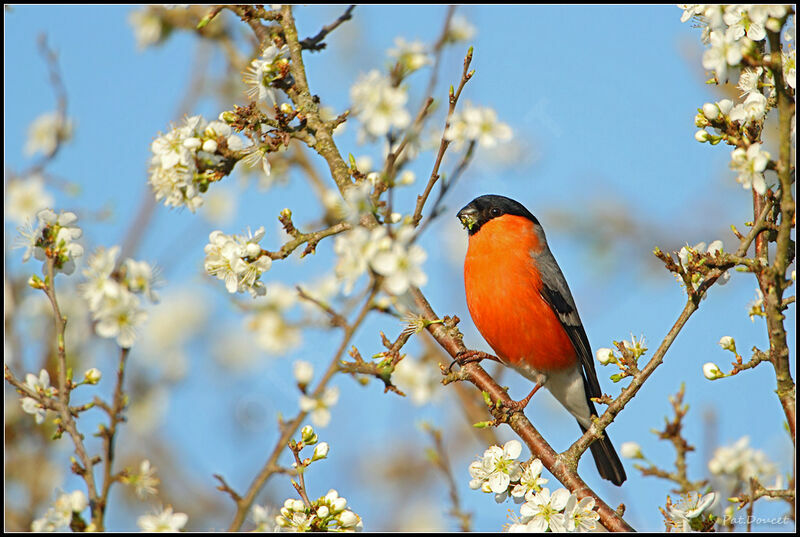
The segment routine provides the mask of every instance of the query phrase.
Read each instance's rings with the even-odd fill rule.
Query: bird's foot
[[[507,409],[512,412],[522,412],[526,407],[535,393],[541,388],[541,384],[537,383],[534,387],[532,391],[523,399],[519,401],[513,401],[509,404],[506,405]]]
[[[488,359],[499,362],[500,361],[496,356],[480,351],[469,350],[465,351],[459,352],[449,366],[448,371],[451,371],[453,366],[457,364],[462,367],[469,363],[476,363],[486,359]]]

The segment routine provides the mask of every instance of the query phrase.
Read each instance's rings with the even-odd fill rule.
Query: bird
[[[576,419],[583,433],[591,426],[591,416],[597,414],[592,398],[602,395],[589,342],[567,282],[546,241],[544,230],[535,216],[520,203],[505,196],[489,194],[477,197],[459,211],[457,217],[468,232],[469,240],[464,266],[464,278],[467,306],[474,323],[501,363],[512,368],[536,384],[526,398],[511,405],[513,410],[523,410],[538,389],[544,386]],[[601,477],[619,486],[626,480],[625,470],[607,432],[592,444],[590,448]],[[495,357],[482,352],[468,351],[457,356],[455,363],[463,365],[468,362]]]

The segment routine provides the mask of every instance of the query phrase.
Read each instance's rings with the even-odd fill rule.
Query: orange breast
[[[487,342],[502,360],[513,365],[522,362],[540,371],[558,370],[574,366],[577,358],[573,345],[555,313],[539,294],[542,284],[539,273],[532,261],[530,251],[538,251],[542,248],[534,231],[533,224],[524,217],[505,215],[489,221],[470,237],[464,270],[467,304],[474,323]]]

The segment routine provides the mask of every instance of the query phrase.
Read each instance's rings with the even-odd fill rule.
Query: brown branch
[[[281,23],[289,50],[291,60],[290,67],[294,85],[287,89],[287,93],[298,111],[307,121],[308,129],[314,134],[315,142],[312,147],[326,160],[333,178],[342,194],[352,185],[350,174],[347,164],[343,160],[332,136],[335,120],[331,122],[326,122],[321,119],[319,111],[319,99],[311,94],[308,83],[302,56],[303,48],[299,40],[291,5],[282,5],[281,10]]]
[[[43,289],[51,304],[53,311],[56,334],[57,354],[57,376],[58,388],[57,409],[60,419],[59,428],[69,433],[75,448],[75,452],[82,467],[77,462],[73,462],[73,471],[83,478],[87,486],[87,493],[91,510],[92,523],[98,532],[104,530],[104,507],[98,494],[93,469],[94,462],[89,456],[83,441],[83,435],[78,431],[77,426],[69,407],[70,395],[70,387],[67,375],[65,336],[67,319],[62,315],[55,291],[54,280],[55,274],[53,257],[47,257],[45,263],[46,277]]]
[[[653,431],[660,439],[671,441],[676,453],[674,473],[657,468],[652,462],[650,467],[646,468],[636,465],[635,467],[640,470],[643,476],[654,476],[675,482],[680,488],[673,490],[677,495],[699,490],[707,484],[705,480],[694,482],[688,480],[686,454],[696,449],[682,436],[683,420],[688,410],[688,405],[684,405],[685,384],[682,383],[679,391],[676,395],[669,398],[673,408],[674,416],[672,420],[665,419],[665,425],[663,431]]]
[[[781,56],[780,32],[769,31],[768,36],[771,52],[771,68],[775,81],[777,95],[779,142],[779,158],[776,169],[780,185],[779,201],[780,217],[776,239],[776,251],[773,265],[758,275],[759,283],[764,296],[767,326],[770,345],[769,355],[775,371],[777,387],[776,391],[784,411],[793,443],[796,435],[796,387],[791,372],[791,361],[784,322],[783,307],[783,294],[791,282],[786,275],[795,255],[794,246],[791,236],[795,223],[795,203],[792,192],[794,180],[794,169],[792,157],[791,123],[795,113],[795,101],[785,83]],[[763,254],[765,260],[767,253],[765,247]]]
[[[450,125],[450,121],[455,110],[459,98],[466,84],[474,74],[474,70],[470,72],[469,67],[471,63],[474,50],[470,47],[465,57],[462,74],[457,90],[454,90],[451,86],[449,98],[449,107],[442,136],[437,155],[429,180],[422,194],[418,196],[415,210],[412,219],[414,225],[417,226],[422,218],[422,211],[433,187],[439,178],[439,169],[450,142],[446,137],[446,131]]]
[[[342,15],[332,23],[323,27],[317,35],[305,39],[299,42],[302,48],[313,52],[323,50],[326,46],[326,44],[322,42],[328,34],[335,30],[338,26],[352,18],[352,12],[356,6],[351,4]]]
[[[296,286],[299,298],[305,300],[314,304],[324,311],[330,317],[330,321],[333,326],[343,327],[347,327],[347,321],[344,316],[334,310],[327,304],[310,295],[304,290],[300,286]]]
[[[117,374],[117,380],[113,396],[113,406],[109,409],[109,426],[100,428],[100,434],[103,439],[104,464],[103,469],[103,483],[100,498],[102,509],[106,508],[111,485],[117,480],[112,470],[115,453],[115,441],[117,430],[117,426],[125,420],[123,414],[126,404],[126,398],[123,389],[124,378],[126,363],[130,350],[129,348],[121,348],[120,359]]]
[[[302,233],[298,231],[293,239],[286,243],[277,251],[273,252],[262,250],[262,253],[274,260],[284,259],[290,255],[300,246],[308,242],[308,244],[301,257],[314,252],[317,245],[322,239],[351,229],[351,225],[346,222],[341,222],[328,228],[314,232],[306,233]]]
[[[576,461],[571,461],[559,454],[548,444],[522,412],[517,411],[502,417],[530,449],[532,454],[541,460],[545,467],[578,498],[590,497],[595,500],[602,525],[613,531],[632,531],[632,528],[585,483],[576,472]],[[462,377],[472,383],[482,392],[486,392],[491,400],[501,402],[500,408],[507,407],[513,403],[506,391],[495,382],[481,366],[476,363],[467,363],[460,372]],[[461,352],[466,350],[459,332],[455,327],[436,323],[428,326],[428,330],[440,345],[454,358]],[[414,300],[418,313],[427,319],[434,320],[438,319],[427,300],[417,288],[412,288],[410,292]],[[502,414],[502,410],[497,411]]]

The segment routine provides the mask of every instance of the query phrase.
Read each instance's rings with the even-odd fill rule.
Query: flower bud
[[[204,142],[202,146],[202,150],[209,153],[214,153],[217,151],[218,145],[216,141],[215,140],[209,139]]]
[[[330,511],[327,506],[323,505],[317,508],[317,515],[320,519],[324,519],[328,517],[330,513]]]
[[[770,17],[765,25],[768,30],[772,32],[778,33],[781,29],[781,21],[776,18]]]
[[[415,173],[410,170],[404,170],[400,175],[398,179],[398,184],[403,185],[410,185],[414,183],[415,179]]]
[[[229,124],[234,122],[236,119],[236,115],[234,112],[230,111],[222,111],[218,117],[222,121]]]
[[[202,145],[202,141],[196,137],[190,137],[183,141],[183,146],[188,149],[193,150],[197,149]]]
[[[294,363],[294,376],[299,386],[303,389],[310,383],[313,377],[313,367],[311,363],[301,360],[299,360]]]
[[[716,103],[718,107],[720,112],[724,115],[728,115],[733,107],[733,101],[729,99],[723,99]]]
[[[345,508],[347,503],[345,498],[339,497],[332,502],[331,507],[331,512],[335,514],[342,512]]]
[[[623,442],[620,447],[620,453],[624,458],[635,459],[643,459],[644,457],[642,453],[641,448],[639,444],[635,442]]]
[[[710,137],[709,133],[705,130],[703,129],[699,129],[701,130],[696,131],[695,136],[696,141],[701,142],[699,143],[704,143],[709,141]]]
[[[703,114],[701,111],[700,113],[696,114],[694,122],[695,122],[695,126],[699,128],[703,128],[709,126],[709,122]]]
[[[735,342],[733,337],[729,336],[724,336],[719,340],[719,344],[724,350],[728,350],[734,353],[736,352]]]
[[[315,447],[313,456],[311,461],[315,461],[317,460],[326,458],[328,454],[329,450],[329,446],[327,442],[321,442]]]
[[[711,121],[715,120],[719,115],[719,109],[716,104],[709,103],[705,103],[702,108],[703,113],[706,118]]]
[[[84,373],[84,381],[89,384],[97,384],[100,380],[103,374],[96,368],[91,368]]]
[[[602,365],[606,365],[609,363],[615,362],[616,360],[611,349],[607,348],[601,348],[596,351],[596,356],[598,360]]]
[[[714,380],[725,376],[718,367],[717,365],[711,362],[707,362],[703,367],[703,373],[706,378],[710,380]]]
[[[707,253],[714,255],[719,252],[723,252],[723,242],[720,240],[715,240],[708,246]]]
[[[350,510],[347,510],[342,512],[339,516],[339,521],[341,526],[345,528],[350,528],[356,526],[358,523],[358,516]]]
[[[301,430],[301,436],[303,443],[307,445],[312,445],[314,444],[319,440],[311,425],[305,425]]]
[[[45,285],[39,276],[34,273],[28,280],[28,284],[31,288],[38,289],[44,289]]]

